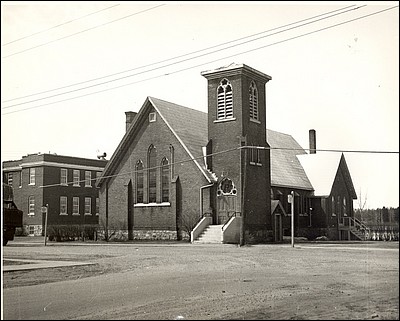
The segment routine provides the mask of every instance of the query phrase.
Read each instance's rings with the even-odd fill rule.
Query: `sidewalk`
[[[65,261],[59,261],[37,260],[18,259],[10,258],[3,258],[3,268],[2,267],[3,272],[19,271],[24,270],[28,270],[48,268],[61,267],[70,266],[91,265],[96,263],[81,262]],[[20,262],[23,264],[17,264],[5,265],[4,263],[5,261]]]

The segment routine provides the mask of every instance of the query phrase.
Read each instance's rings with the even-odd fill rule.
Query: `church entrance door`
[[[222,195],[217,197],[217,224],[224,224],[234,215],[235,215],[237,205],[236,202],[237,198],[236,196],[226,195]]]

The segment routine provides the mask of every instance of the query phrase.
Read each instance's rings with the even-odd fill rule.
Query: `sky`
[[[39,152],[95,159],[99,153],[105,152],[109,160],[125,133],[125,111],[139,111],[148,95],[207,113],[207,81],[200,73],[234,63],[245,64],[273,77],[266,85],[267,128],[291,135],[304,148],[308,148],[310,129],[316,129],[317,149],[343,151],[358,198],[354,203],[354,208],[399,207],[399,14],[398,1],[361,2],[335,1],[311,2],[219,1],[143,1],[70,1],[1,1],[1,161],[21,159],[25,155]]]

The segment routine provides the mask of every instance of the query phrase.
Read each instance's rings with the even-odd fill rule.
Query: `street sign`
[[[41,213],[47,213],[47,207],[46,206],[42,206],[41,209]]]

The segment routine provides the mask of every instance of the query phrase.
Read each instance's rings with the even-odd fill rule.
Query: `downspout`
[[[106,188],[105,186],[106,194],[106,218],[105,229],[106,227],[105,234],[105,238],[108,243],[108,180],[106,180]]]

